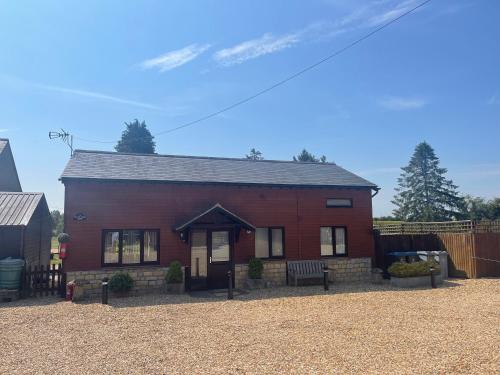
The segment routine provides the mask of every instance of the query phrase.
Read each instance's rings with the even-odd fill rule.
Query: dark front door
[[[228,288],[228,278],[227,274],[229,270],[232,270],[232,243],[233,245],[232,236],[232,232],[228,230],[212,230],[208,232],[208,254],[209,258],[208,265],[208,288],[213,289]]]

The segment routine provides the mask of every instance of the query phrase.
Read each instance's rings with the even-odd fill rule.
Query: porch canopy
[[[190,229],[206,229],[220,227],[230,227],[234,229],[236,241],[238,239],[240,228],[249,231],[255,231],[255,226],[251,224],[237,215],[224,208],[219,202],[213,206],[205,211],[197,215],[183,224],[176,227],[174,230],[179,233],[182,241],[187,242],[189,237],[188,234]]]

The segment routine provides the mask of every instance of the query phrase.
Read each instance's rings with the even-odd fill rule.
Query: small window
[[[352,199],[348,198],[329,198],[326,203],[326,207],[331,208],[350,208],[353,206]]]
[[[255,257],[260,258],[280,258],[284,257],[284,229],[280,227],[275,227],[273,228],[256,228],[255,237]]]
[[[320,227],[321,256],[347,256],[347,250],[346,227]]]
[[[103,254],[102,263],[106,266],[126,265],[157,264],[159,261],[159,230],[105,230],[103,233]]]

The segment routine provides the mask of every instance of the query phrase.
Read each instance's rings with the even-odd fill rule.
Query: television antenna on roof
[[[50,131],[49,134],[49,139],[61,139],[63,143],[64,143],[70,148],[71,156],[73,156],[73,136],[63,129],[61,129],[61,132],[54,131]]]

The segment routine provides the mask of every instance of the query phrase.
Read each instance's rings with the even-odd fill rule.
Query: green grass
[[[50,265],[57,265],[62,263],[63,262],[59,259],[59,255],[57,254],[53,254],[52,259],[50,261]]]
[[[53,236],[51,239],[51,248],[53,249],[57,249],[59,245],[57,238],[57,236]]]

